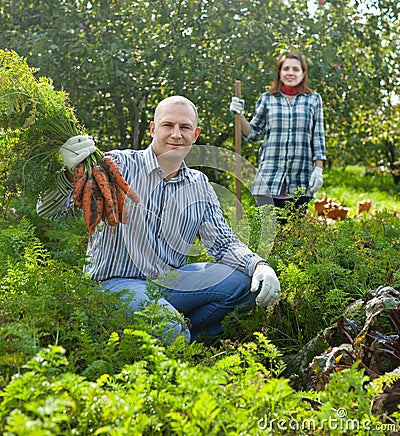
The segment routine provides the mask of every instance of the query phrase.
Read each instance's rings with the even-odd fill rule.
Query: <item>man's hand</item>
[[[237,113],[241,115],[243,112],[245,103],[243,99],[239,99],[238,97],[233,97],[230,105],[230,109],[229,109],[231,113]]]
[[[262,263],[258,263],[255,269],[252,280],[251,287],[251,292],[256,292],[260,290],[259,294],[256,298],[256,304],[261,307],[268,306],[272,305],[275,301],[279,299],[280,293],[280,284],[275,272],[269,265]]]
[[[316,192],[323,187],[323,169],[316,165],[311,175],[309,184],[308,189],[308,193],[312,194]]]
[[[82,162],[88,156],[95,151],[96,147],[92,137],[83,135],[79,135],[68,139],[60,148],[61,155],[64,163],[68,170],[72,172],[74,168]]]

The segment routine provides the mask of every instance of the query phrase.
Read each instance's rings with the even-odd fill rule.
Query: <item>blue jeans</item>
[[[186,265],[176,270],[169,276],[159,281],[158,286],[164,297],[159,299],[158,303],[172,312],[178,311],[190,320],[190,332],[184,325],[168,325],[174,335],[183,334],[189,339],[196,339],[200,336],[216,335],[222,333],[222,321],[224,317],[235,309],[249,310],[255,307],[255,300],[256,294],[250,293],[251,277],[231,267],[216,263],[195,263]],[[140,311],[141,304],[149,299],[146,294],[146,280],[126,278],[113,278],[103,282],[102,287],[112,292],[127,290],[134,293],[129,307],[134,311]]]

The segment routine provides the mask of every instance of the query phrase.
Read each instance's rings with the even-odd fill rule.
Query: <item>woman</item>
[[[257,141],[260,137],[264,136],[263,142],[258,152],[258,167],[253,186],[253,194],[259,205],[267,204],[272,196],[275,207],[284,208],[290,204],[304,212],[309,202],[317,191],[323,186],[323,163],[326,159],[324,130],[323,107],[321,95],[309,88],[306,61],[300,53],[292,51],[279,58],[275,78],[269,90],[261,95],[256,104],[254,116],[249,124],[243,114],[244,106],[244,100],[233,97],[230,107],[230,112],[241,114],[241,127],[244,138],[251,142]]]

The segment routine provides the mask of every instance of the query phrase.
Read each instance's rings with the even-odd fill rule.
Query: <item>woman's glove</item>
[[[237,113],[241,115],[243,112],[245,103],[243,99],[239,99],[238,97],[233,97],[230,105],[230,109],[229,109],[231,113]]]
[[[322,167],[316,166],[315,167],[311,175],[308,188],[308,193],[313,194],[323,187],[323,171]]]
[[[69,138],[60,148],[61,155],[64,163],[68,170],[72,172],[74,168],[82,162],[86,158],[95,151],[96,147],[92,137],[83,135],[79,135],[74,137]]]
[[[268,265],[264,263],[258,263],[255,269],[252,280],[251,285],[251,292],[255,292],[260,291],[256,299],[256,304],[262,307],[271,305],[280,298],[280,284],[274,270]]]

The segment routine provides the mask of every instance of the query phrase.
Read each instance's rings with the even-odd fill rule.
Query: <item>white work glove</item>
[[[323,169],[316,165],[311,175],[308,188],[308,192],[309,194],[313,194],[323,187]]]
[[[231,113],[237,113],[241,115],[243,112],[245,103],[243,99],[239,99],[238,97],[233,97],[229,109]]]
[[[260,291],[256,299],[256,304],[262,307],[271,305],[280,298],[280,284],[274,270],[268,265],[263,263],[259,263],[256,267],[252,278],[251,287],[251,292],[255,292]]]
[[[95,151],[96,147],[92,137],[83,135],[79,135],[74,137],[69,138],[60,148],[61,155],[64,163],[68,170],[72,172],[74,168],[82,162],[86,158]]]

